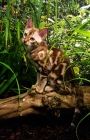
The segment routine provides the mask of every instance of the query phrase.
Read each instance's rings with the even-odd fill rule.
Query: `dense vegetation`
[[[73,80],[78,80],[79,84],[82,85],[90,85],[90,30],[89,28],[90,24],[90,18],[89,20],[90,13],[89,9],[80,9],[80,7],[84,5],[88,5],[90,2],[90,0],[77,1],[73,0],[69,1],[61,0],[8,0],[8,2],[4,0],[0,0],[0,95],[2,98],[2,95],[6,97],[11,94],[13,93],[18,94],[22,93],[26,90],[31,87],[31,85],[35,83],[36,79],[36,70],[28,61],[26,57],[26,49],[23,43],[22,42],[22,37],[25,26],[26,21],[28,17],[32,18],[33,22],[34,22],[35,26],[40,28],[47,27],[49,31],[49,33],[46,42],[53,47],[54,46],[55,46],[65,51],[65,55],[69,56],[73,66],[76,75],[76,79]]]

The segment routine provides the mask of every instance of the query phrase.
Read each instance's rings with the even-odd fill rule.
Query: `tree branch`
[[[49,111],[55,115],[58,116],[60,116],[60,109],[63,108],[73,108],[75,105],[75,96],[73,95],[64,95],[58,94],[55,92],[46,93],[40,94],[36,93],[34,90],[30,91],[31,90],[27,91],[27,92],[20,95],[20,103],[18,99],[19,99],[18,96],[11,97],[4,99],[0,99],[0,120],[10,118],[22,116],[29,114],[38,114],[47,115],[48,110]],[[90,88],[89,86],[83,87],[81,87],[84,93],[84,107],[85,109],[89,109],[90,107]]]

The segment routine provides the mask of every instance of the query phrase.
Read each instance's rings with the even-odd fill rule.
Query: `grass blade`
[[[9,84],[13,84],[12,83],[15,79],[16,77],[15,76],[19,75],[17,73],[13,73],[15,74],[6,82],[5,83],[1,88],[0,90],[0,94],[1,94],[11,85]]]
[[[18,89],[19,98],[20,100],[20,88],[18,80],[16,75],[12,69],[11,70],[10,66],[5,63],[1,62],[0,63],[0,64],[6,67],[7,68],[13,73],[14,79],[16,79],[16,81]],[[13,79],[12,77],[11,82]]]

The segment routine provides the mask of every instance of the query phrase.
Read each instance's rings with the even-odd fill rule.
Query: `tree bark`
[[[16,117],[22,116],[30,114],[38,114],[47,115],[48,110],[49,111],[54,114],[52,115],[60,116],[60,109],[63,108],[71,108],[75,107],[75,96],[73,95],[62,95],[55,92],[46,93],[40,94],[37,93],[33,90],[28,90],[27,92],[20,95],[20,102],[19,100],[19,96],[15,96],[3,99],[0,99],[0,120],[5,119]],[[90,87],[88,86],[83,86],[85,87],[81,87],[84,93],[84,107],[85,109],[89,109],[90,107]]]

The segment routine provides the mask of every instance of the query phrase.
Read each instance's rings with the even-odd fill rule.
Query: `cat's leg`
[[[47,85],[45,88],[45,92],[50,92],[55,91],[56,83],[57,75],[53,72],[55,71],[51,72],[48,76],[48,80]]]
[[[28,53],[27,55],[30,60],[30,62],[31,62],[33,66],[36,66],[34,67],[40,71],[41,71],[41,69],[36,62],[34,62],[31,58],[30,54]],[[36,87],[40,82],[40,74],[41,73],[37,72],[37,80],[35,84],[33,86],[32,84],[32,89],[36,89]]]
[[[41,73],[37,72],[37,80],[35,84],[35,85],[32,85],[32,89],[36,89],[36,86],[38,86],[38,85],[40,82],[40,74]]]
[[[45,92],[50,92],[55,91],[55,88],[49,85],[48,84],[45,88]]]
[[[40,78],[37,85],[36,86],[36,92],[41,93],[43,93],[45,87],[47,83],[47,76],[46,76],[40,74]]]
[[[32,85],[32,89],[35,89],[37,91],[35,92],[42,93],[43,92],[45,87],[47,83],[47,76],[42,75],[39,73],[37,73],[37,81],[35,85]]]

